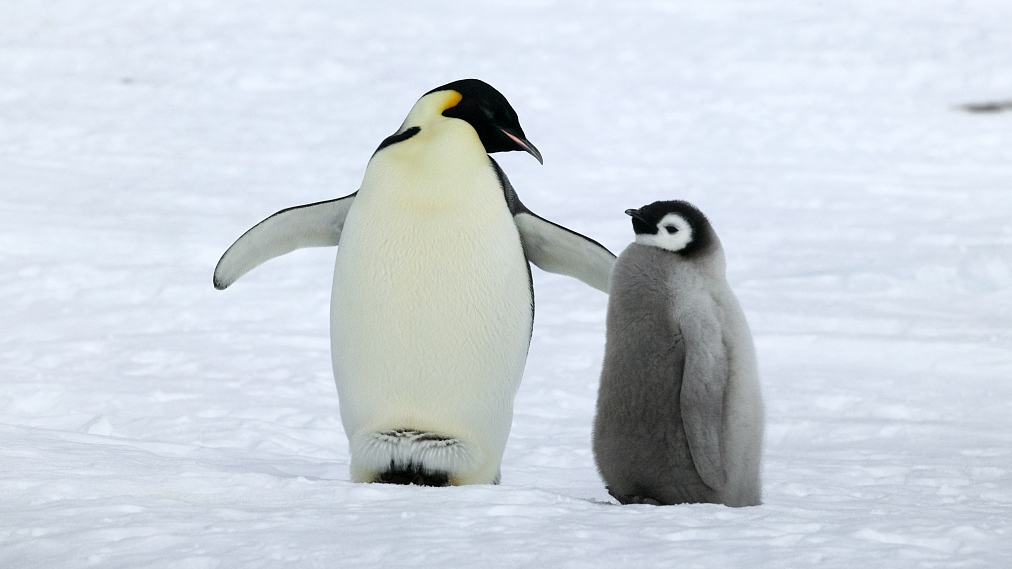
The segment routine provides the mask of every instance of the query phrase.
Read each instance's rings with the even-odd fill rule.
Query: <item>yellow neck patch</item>
[[[446,90],[427,94],[417,101],[400,127],[399,132],[413,126],[425,128],[435,123],[447,120],[442,114],[446,110],[454,107],[460,103],[463,98],[462,94],[454,90]]]
[[[453,90],[445,91],[445,98],[442,102],[440,106],[440,113],[446,110],[456,106],[462,100],[463,96],[458,92]]]

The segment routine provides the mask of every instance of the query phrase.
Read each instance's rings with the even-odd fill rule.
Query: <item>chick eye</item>
[[[676,233],[678,230],[677,226],[671,225],[667,225],[663,227],[667,232],[668,234],[672,234]]]

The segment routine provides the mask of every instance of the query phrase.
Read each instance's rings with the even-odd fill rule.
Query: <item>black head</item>
[[[690,203],[679,200],[672,201],[658,201],[637,209],[628,209],[625,213],[631,216],[637,243],[661,248],[686,256],[708,251],[716,239],[709,221],[703,213]]]
[[[540,152],[526,138],[519,122],[518,116],[505,97],[489,84],[477,79],[464,79],[449,83],[425,93],[454,90],[461,95],[460,101],[442,112],[443,116],[461,119],[469,123],[476,131],[487,153],[514,151],[524,151],[530,153],[543,164]]]

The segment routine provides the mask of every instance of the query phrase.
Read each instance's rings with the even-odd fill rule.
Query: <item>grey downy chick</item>
[[[631,216],[636,239],[619,257],[611,275],[605,353],[592,438],[596,462],[611,495],[623,504],[640,503],[659,505],[706,502],[740,507],[761,504],[761,454],[764,414],[752,337],[741,307],[725,279],[725,258],[719,239],[704,214],[685,201],[660,201],[626,213]]]

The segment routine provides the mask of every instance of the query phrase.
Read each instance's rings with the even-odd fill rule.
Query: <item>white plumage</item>
[[[431,93],[418,102],[404,125],[422,127],[417,135],[379,151],[370,164],[345,224],[335,266],[331,316],[333,362],[344,425],[352,445],[352,476],[356,481],[371,481],[389,466],[390,457],[375,448],[384,446],[371,435],[397,428],[408,428],[460,439],[459,453],[438,458],[439,469],[452,472],[451,483],[494,482],[512,422],[513,401],[522,376],[532,327],[532,291],[519,233],[503,197],[503,190],[477,135],[467,122],[439,115],[448,92]],[[425,468],[438,466],[432,459],[426,459]],[[391,451],[402,444],[389,442]]]
[[[542,158],[523,133],[515,112],[503,96],[489,85],[473,79],[453,82],[427,93],[415,104],[397,133],[384,140],[369,163],[359,192],[338,199],[282,210],[249,230],[226,251],[215,268],[214,285],[222,290],[262,262],[301,247],[339,245],[334,273],[331,312],[332,355],[343,423],[350,441],[352,478],[357,481],[436,485],[498,482],[501,461],[512,422],[513,401],[523,374],[533,323],[533,292],[528,261],[546,270],[572,276],[606,292],[614,255],[596,242],[537,216],[522,204],[507,178],[487,153],[520,150]]]

